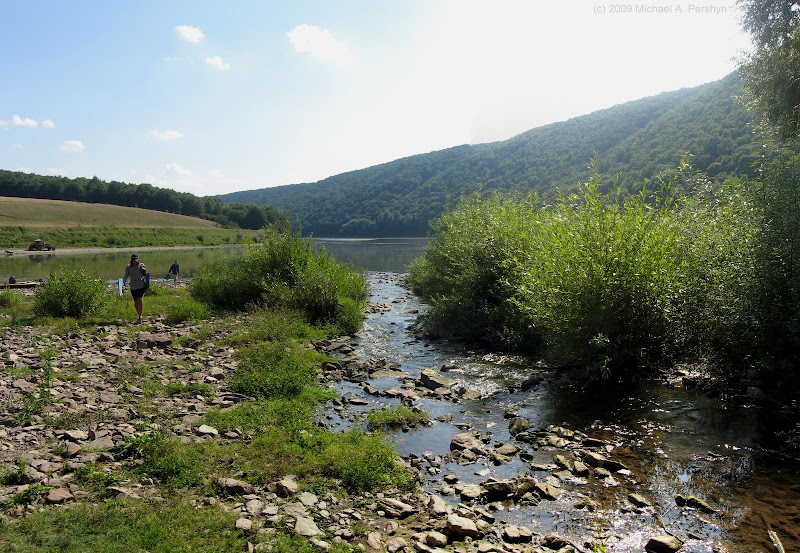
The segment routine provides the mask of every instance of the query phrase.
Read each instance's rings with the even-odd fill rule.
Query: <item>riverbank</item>
[[[229,248],[242,247],[244,244],[222,244],[218,245],[194,245],[172,246],[152,246],[130,247],[70,247],[60,248],[50,251],[30,251],[20,248],[16,249],[12,248],[4,250],[4,253],[9,256],[26,256],[49,255],[57,256],[63,255],[113,253],[129,250],[168,251],[169,250],[181,251],[186,250]]]

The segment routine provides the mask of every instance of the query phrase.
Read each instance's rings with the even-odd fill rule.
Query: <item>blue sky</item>
[[[475,0],[175,1],[96,1],[4,0],[0,5],[0,169],[151,184],[206,195],[310,181],[407,156],[462,144],[503,140],[526,130],[646,96],[717,80],[734,70],[736,57],[748,44],[732,2],[647,1],[633,4],[544,0]]]

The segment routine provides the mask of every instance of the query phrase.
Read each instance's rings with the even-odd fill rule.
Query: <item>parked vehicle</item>
[[[51,244],[45,243],[40,239],[36,239],[33,243],[28,246],[28,251],[51,251],[56,250],[56,244]]]

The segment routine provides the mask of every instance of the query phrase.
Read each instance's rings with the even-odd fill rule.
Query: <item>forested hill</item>
[[[466,145],[405,158],[368,168],[338,175],[316,182],[239,192],[220,196],[223,202],[269,204],[288,213],[293,222],[299,217],[303,232],[321,236],[423,236],[427,231],[429,221],[441,213],[448,197],[455,199],[482,186],[484,191],[503,190],[535,191],[546,195],[558,190],[570,190],[590,175],[589,162],[596,152],[599,170],[606,174],[621,173],[619,183],[625,191],[637,190],[644,178],[650,178],[665,170],[674,170],[687,153],[693,154],[692,165],[715,178],[749,173],[753,158],[751,115],[734,100],[741,92],[741,81],[735,73],[724,79],[694,88],[665,93],[531,130],[505,141],[470,146]]]

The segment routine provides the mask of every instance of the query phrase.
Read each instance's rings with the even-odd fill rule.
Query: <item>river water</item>
[[[470,424],[474,430],[492,434],[492,442],[512,442],[502,413],[511,408],[530,421],[534,428],[562,425],[614,443],[611,457],[625,464],[632,475],[618,478],[619,486],[608,486],[595,478],[563,482],[560,500],[522,508],[505,505],[497,518],[525,525],[540,533],[555,531],[579,544],[599,531],[608,531],[607,551],[642,552],[648,536],[668,531],[684,541],[684,552],[775,552],[767,531],[775,530],[787,552],[800,553],[800,480],[796,464],[762,447],[760,413],[755,409],[727,407],[692,390],[668,387],[659,382],[644,382],[622,396],[599,396],[564,381],[548,378],[528,392],[519,391],[519,383],[536,370],[528,360],[475,350],[455,342],[418,340],[409,330],[427,305],[403,286],[398,276],[424,248],[426,239],[331,240],[314,239],[334,255],[369,271],[372,302],[386,305],[389,310],[368,315],[362,331],[351,340],[359,357],[396,361],[413,378],[424,368],[439,368],[445,363],[453,363],[459,368],[446,374],[467,389],[479,392],[482,398],[455,403],[424,398],[421,406],[434,417],[451,413],[454,423],[436,422],[430,427],[390,435],[401,453],[446,455],[452,435],[462,431],[455,424]],[[87,272],[109,279],[119,277],[132,251],[95,254],[45,254],[0,258],[0,283],[13,273],[18,280],[44,278],[60,266],[82,266]],[[549,474],[532,469],[531,464],[550,464],[556,451],[544,448],[527,452],[533,457],[525,463],[517,457],[508,465],[445,463],[440,474],[427,474],[425,487],[438,492],[443,474],[456,473],[462,482],[479,482],[490,476],[505,478],[527,471],[544,480]],[[183,250],[136,251],[154,274],[164,273],[177,257],[185,276],[215,256],[243,255],[243,247]],[[365,394],[358,385],[343,382],[339,392],[368,399],[362,411],[385,408],[399,401]],[[676,507],[675,494],[694,495],[708,502],[718,511],[712,515]],[[625,498],[630,491],[640,493],[650,500],[654,509],[631,510]],[[572,507],[579,493],[599,500],[601,507],[593,513]],[[393,379],[369,381],[376,389],[399,388],[403,382]],[[334,426],[346,426],[350,421],[333,419]]]

